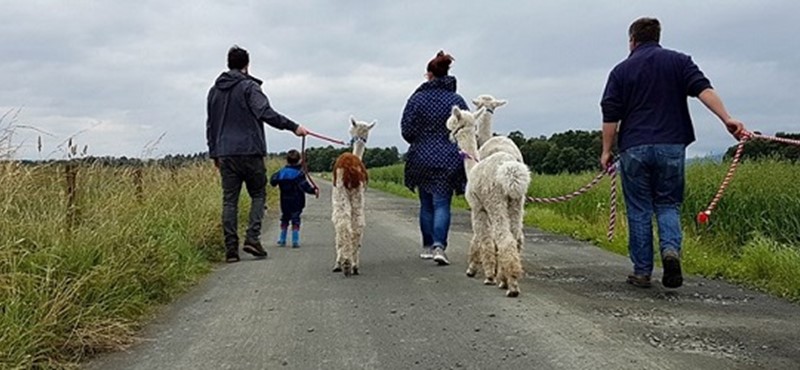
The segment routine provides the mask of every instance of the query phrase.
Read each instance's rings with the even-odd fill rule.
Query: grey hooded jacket
[[[262,81],[236,70],[232,70],[222,73],[208,93],[206,134],[210,158],[240,155],[267,155],[265,132],[262,121],[278,129],[295,131],[299,125],[272,109],[268,99],[261,89]]]

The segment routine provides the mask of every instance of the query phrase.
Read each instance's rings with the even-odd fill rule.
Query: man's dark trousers
[[[243,181],[246,186],[251,202],[248,227],[246,231],[246,241],[260,242],[261,226],[265,208],[266,194],[266,170],[263,156],[259,155],[251,156],[225,156],[219,158],[219,167],[223,192],[223,203],[222,220],[226,251],[230,252],[237,251],[239,242],[237,231],[238,203]]]

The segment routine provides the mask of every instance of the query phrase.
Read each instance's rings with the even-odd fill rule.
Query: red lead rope
[[[316,198],[319,198],[319,188],[311,176],[309,172],[307,161],[307,154],[305,149],[307,136],[303,136],[302,139],[301,150],[302,158],[301,160],[302,164],[302,168],[308,181],[312,186],[315,190],[315,194]],[[342,145],[347,145],[344,141],[339,140],[319,134],[309,131],[307,131],[308,136],[312,136],[332,143]]]
[[[305,175],[308,181],[314,189],[316,198],[319,198],[319,188],[310,175],[307,163],[307,154],[305,149],[306,143],[306,136],[303,136],[302,139],[301,149],[302,157],[301,161],[302,163],[302,168]]]
[[[800,140],[796,140],[771,136],[762,135],[748,132],[745,132],[739,142],[735,153],[728,171],[723,181],[714,197],[708,207],[697,215],[696,220],[700,225],[709,222],[712,211],[716,208],[726,189],[731,182],[738,167],[745,144],[748,140],[757,139],[780,142],[786,144],[800,146]]]

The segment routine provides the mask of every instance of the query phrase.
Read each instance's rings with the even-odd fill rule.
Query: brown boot
[[[267,252],[263,248],[260,241],[244,241],[243,251],[250,254],[259,259],[267,257]]]
[[[651,275],[642,275],[630,274],[627,278],[627,283],[628,283],[637,287],[646,288],[651,287]]]

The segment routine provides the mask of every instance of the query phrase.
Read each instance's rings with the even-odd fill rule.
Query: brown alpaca
[[[332,211],[331,219],[334,225],[336,236],[335,244],[336,250],[336,262],[333,271],[338,272],[343,271],[344,276],[359,275],[359,253],[363,232],[365,227],[364,206],[364,194],[368,179],[367,170],[361,159],[364,152],[369,131],[376,123],[357,122],[352,116],[350,133],[353,145],[353,153],[344,153],[337,158],[333,168]]]
[[[344,188],[349,190],[358,188],[363,183],[368,183],[368,174],[365,166],[361,160],[355,155],[351,153],[342,153],[337,159],[334,164],[333,181],[333,186],[336,186],[339,172],[334,169],[341,169],[342,181]]]

